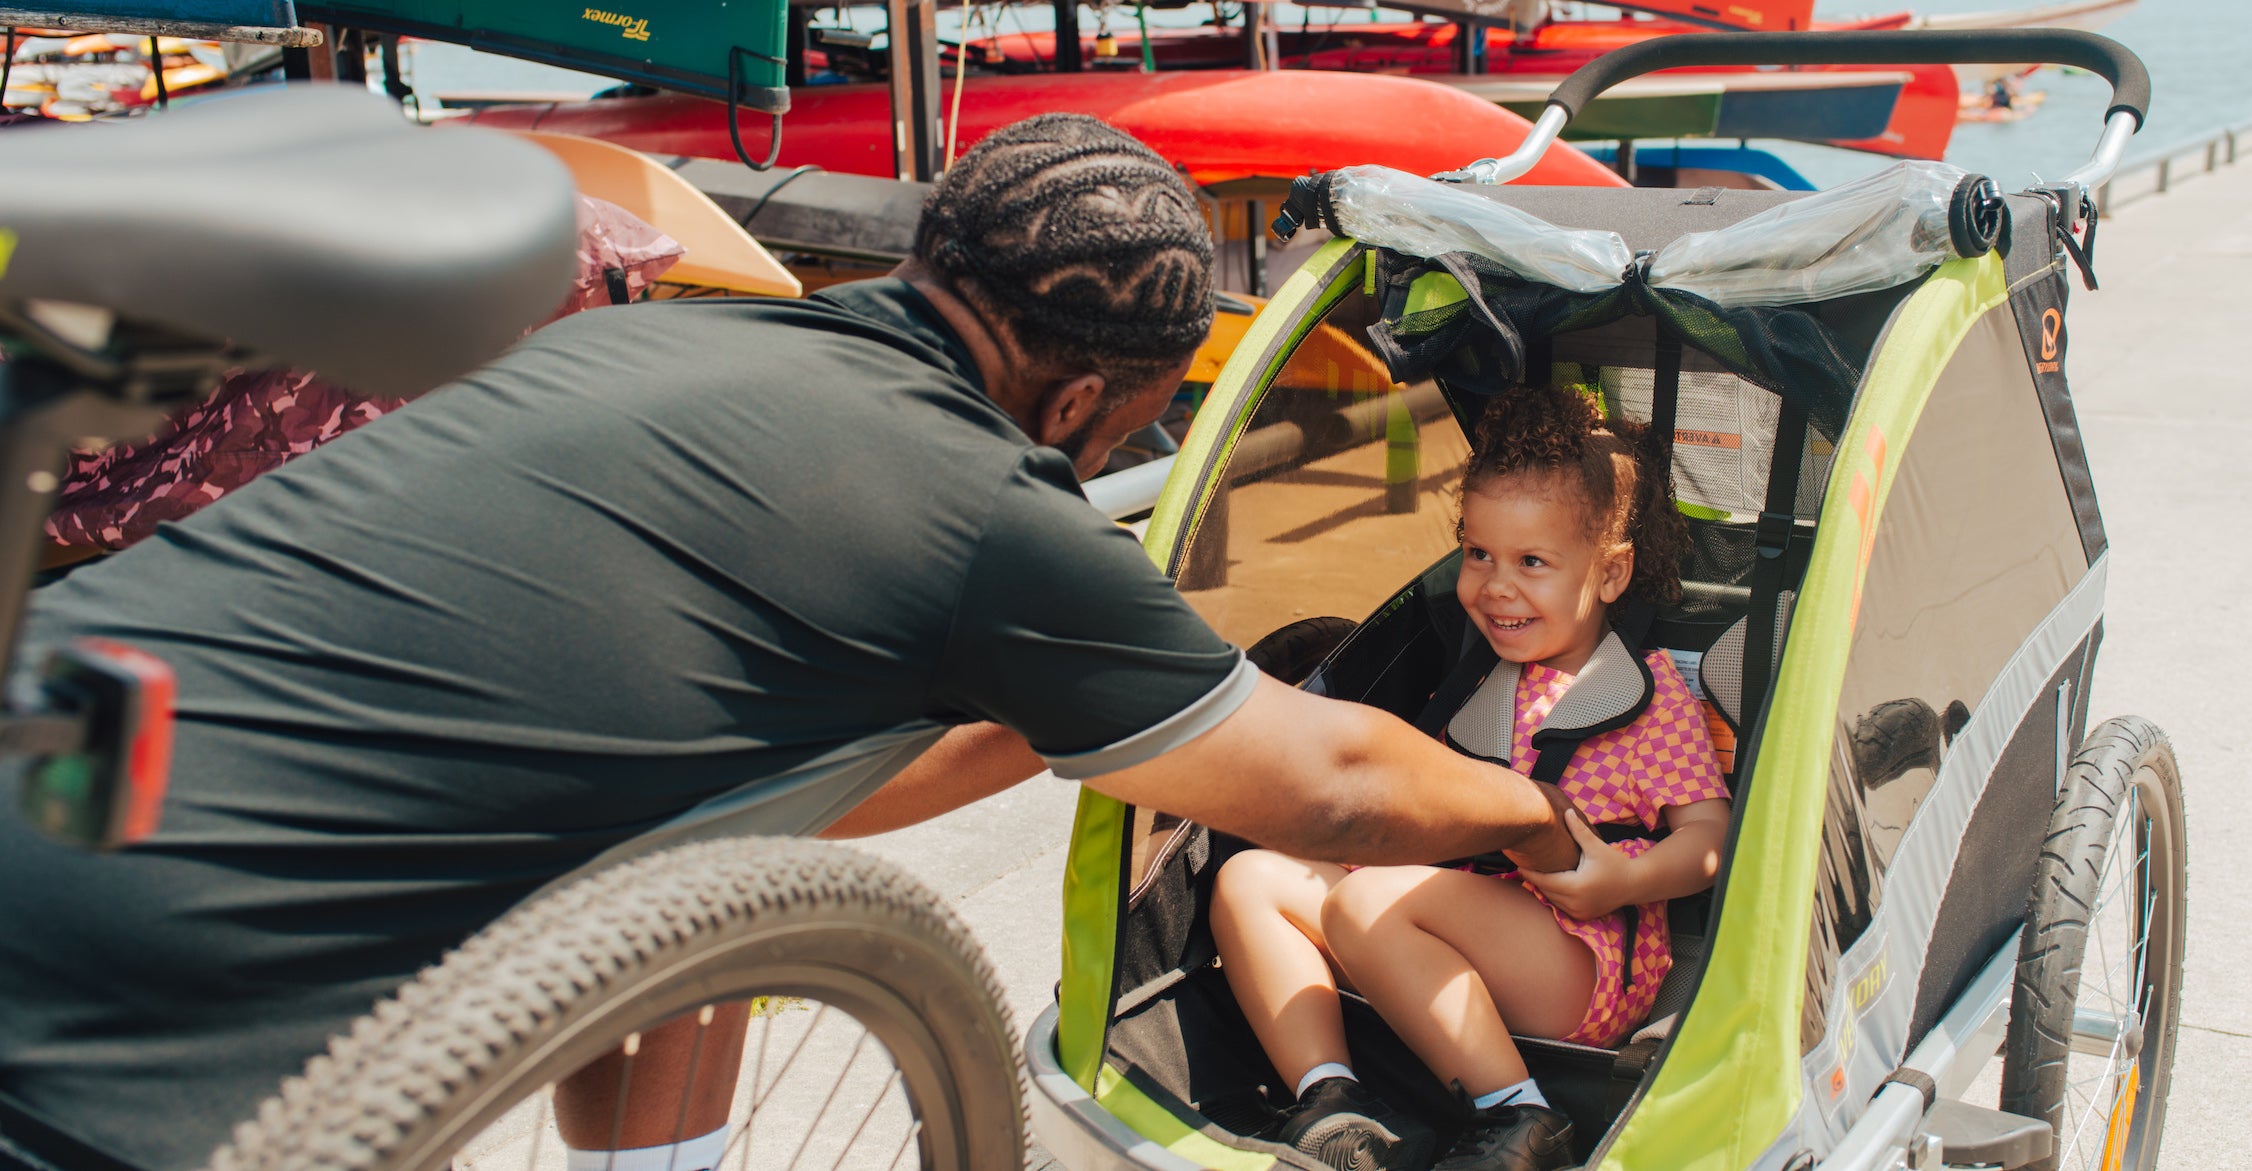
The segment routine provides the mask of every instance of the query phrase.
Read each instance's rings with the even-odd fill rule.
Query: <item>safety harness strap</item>
[[[1763,511],[1759,518],[1755,535],[1756,559],[1752,569],[1751,594],[1744,648],[1741,719],[1746,731],[1757,723],[1773,672],[1777,615],[1786,559],[1796,528],[1796,502],[1807,421],[1805,410],[1792,399],[1784,398],[1779,415]]]

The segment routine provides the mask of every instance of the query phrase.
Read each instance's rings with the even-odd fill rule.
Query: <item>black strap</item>
[[[2070,215],[2063,216],[2057,232],[2062,247],[2080,271],[2086,290],[2095,291],[2099,286],[2092,269],[2099,213],[2092,201],[2083,199],[2081,214],[2085,219],[2086,225],[2081,241],[2075,241],[2070,229]]]
[[[1426,735],[1444,740],[1444,727],[1467,701],[1498,662],[1498,656],[1484,639],[1472,631],[1467,633],[1471,643],[1453,668],[1435,691],[1414,722],[1416,729]]]
[[[1670,474],[1672,446],[1677,430],[1680,379],[1683,359],[1683,345],[1679,338],[1669,334],[1661,334],[1656,347],[1653,380],[1653,396],[1650,426],[1655,433],[1666,462],[1666,469]]]
[[[1526,341],[1526,368],[1520,381],[1529,386],[1549,386],[1553,380],[1553,339],[1548,333],[1536,333]]]
[[[604,269],[603,274],[607,291],[613,305],[629,304],[632,298],[626,270],[618,267]]]
[[[1935,1080],[1926,1073],[1905,1066],[1896,1069],[1880,1082],[1878,1090],[1889,1084],[1902,1084],[1918,1091],[1923,1098],[1924,1109],[1927,1113],[1937,1100],[1938,1092]]]
[[[1806,411],[1794,398],[1784,397],[1779,414],[1764,508],[1755,533],[1756,558],[1752,570],[1751,593],[1744,650],[1741,721],[1746,730],[1753,726],[1764,703],[1774,668],[1774,640],[1786,559],[1795,529],[1796,502],[1807,421]]]

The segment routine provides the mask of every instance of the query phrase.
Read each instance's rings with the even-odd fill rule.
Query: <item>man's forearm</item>
[[[1560,795],[1507,770],[1460,755],[1386,713],[1359,705],[1312,696],[1264,678],[1250,699],[1217,728],[1151,762],[1087,781],[1089,786],[1134,804],[1159,809],[1300,857],[1374,864],[1429,862],[1504,849],[1519,851],[1541,869],[1570,869],[1579,854],[1561,820]]]
[[[1351,731],[1339,768],[1326,775],[1337,791],[1333,799],[1347,814],[1303,827],[1311,833],[1309,858],[1374,865],[1426,863],[1501,850],[1558,850],[1571,845],[1562,825],[1562,794],[1503,768],[1458,753],[1398,720],[1364,707],[1365,726]]]
[[[1010,787],[1043,771],[1046,766],[1021,736],[997,724],[981,723],[956,727],[880,789],[817,836],[833,839],[867,836],[919,823]]]

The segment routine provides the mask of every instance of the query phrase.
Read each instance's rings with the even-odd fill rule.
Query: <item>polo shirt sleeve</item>
[[[1003,724],[1021,733],[1059,776],[1078,780],[1132,767],[1188,742],[1220,723],[1249,697],[1258,672],[1191,609],[1130,534],[1095,511],[1081,495],[1067,460],[1052,449],[1034,448],[1021,455],[999,489],[969,567],[934,686],[934,700],[950,709]]]

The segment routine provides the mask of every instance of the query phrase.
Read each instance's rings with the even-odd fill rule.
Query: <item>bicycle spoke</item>
[[[806,1133],[786,1165],[795,1168],[849,1076],[852,1069],[872,1035],[864,1028],[836,1081],[832,1086],[807,1128]]]
[[[706,1036],[716,1014],[714,1005],[706,1004],[699,1010],[697,1027],[691,1044],[687,1076],[680,1093],[680,1100],[671,1139],[672,1151],[668,1156],[665,1171],[673,1171],[696,1086],[696,1076]]]
[[[864,1113],[860,1122],[839,1152],[837,1158],[831,1165],[830,1171],[841,1171],[844,1159],[865,1131],[869,1122],[873,1120],[894,1087],[904,1085],[903,1077],[895,1067],[892,1077],[888,1079]]]
[[[900,1160],[919,1135],[921,1128],[921,1123],[918,1118],[908,1129],[893,1159],[887,1167],[890,1171],[894,1171],[899,1165]]]
[[[740,1143],[744,1158],[739,1165],[739,1171],[747,1171],[749,1160],[751,1135],[755,1125],[759,1083],[763,1072],[764,1061],[773,1027],[774,1013],[765,1013],[763,1019],[760,1041],[750,1082],[751,1105],[741,1130],[731,1138],[717,1163],[723,1165],[727,1156]]]
[[[622,1063],[613,1122],[605,1165],[605,1171],[613,1171],[626,1119],[633,1069],[640,1045],[641,1033],[628,1034],[622,1047],[625,1059]]]
[[[813,1020],[777,1073],[776,1079],[763,1094],[758,1092],[754,1082],[753,1088],[754,1096],[751,1108],[752,1119],[755,1119],[757,1110],[779,1085],[804,1049],[828,1012],[830,1007],[824,1003],[816,1013]]]

